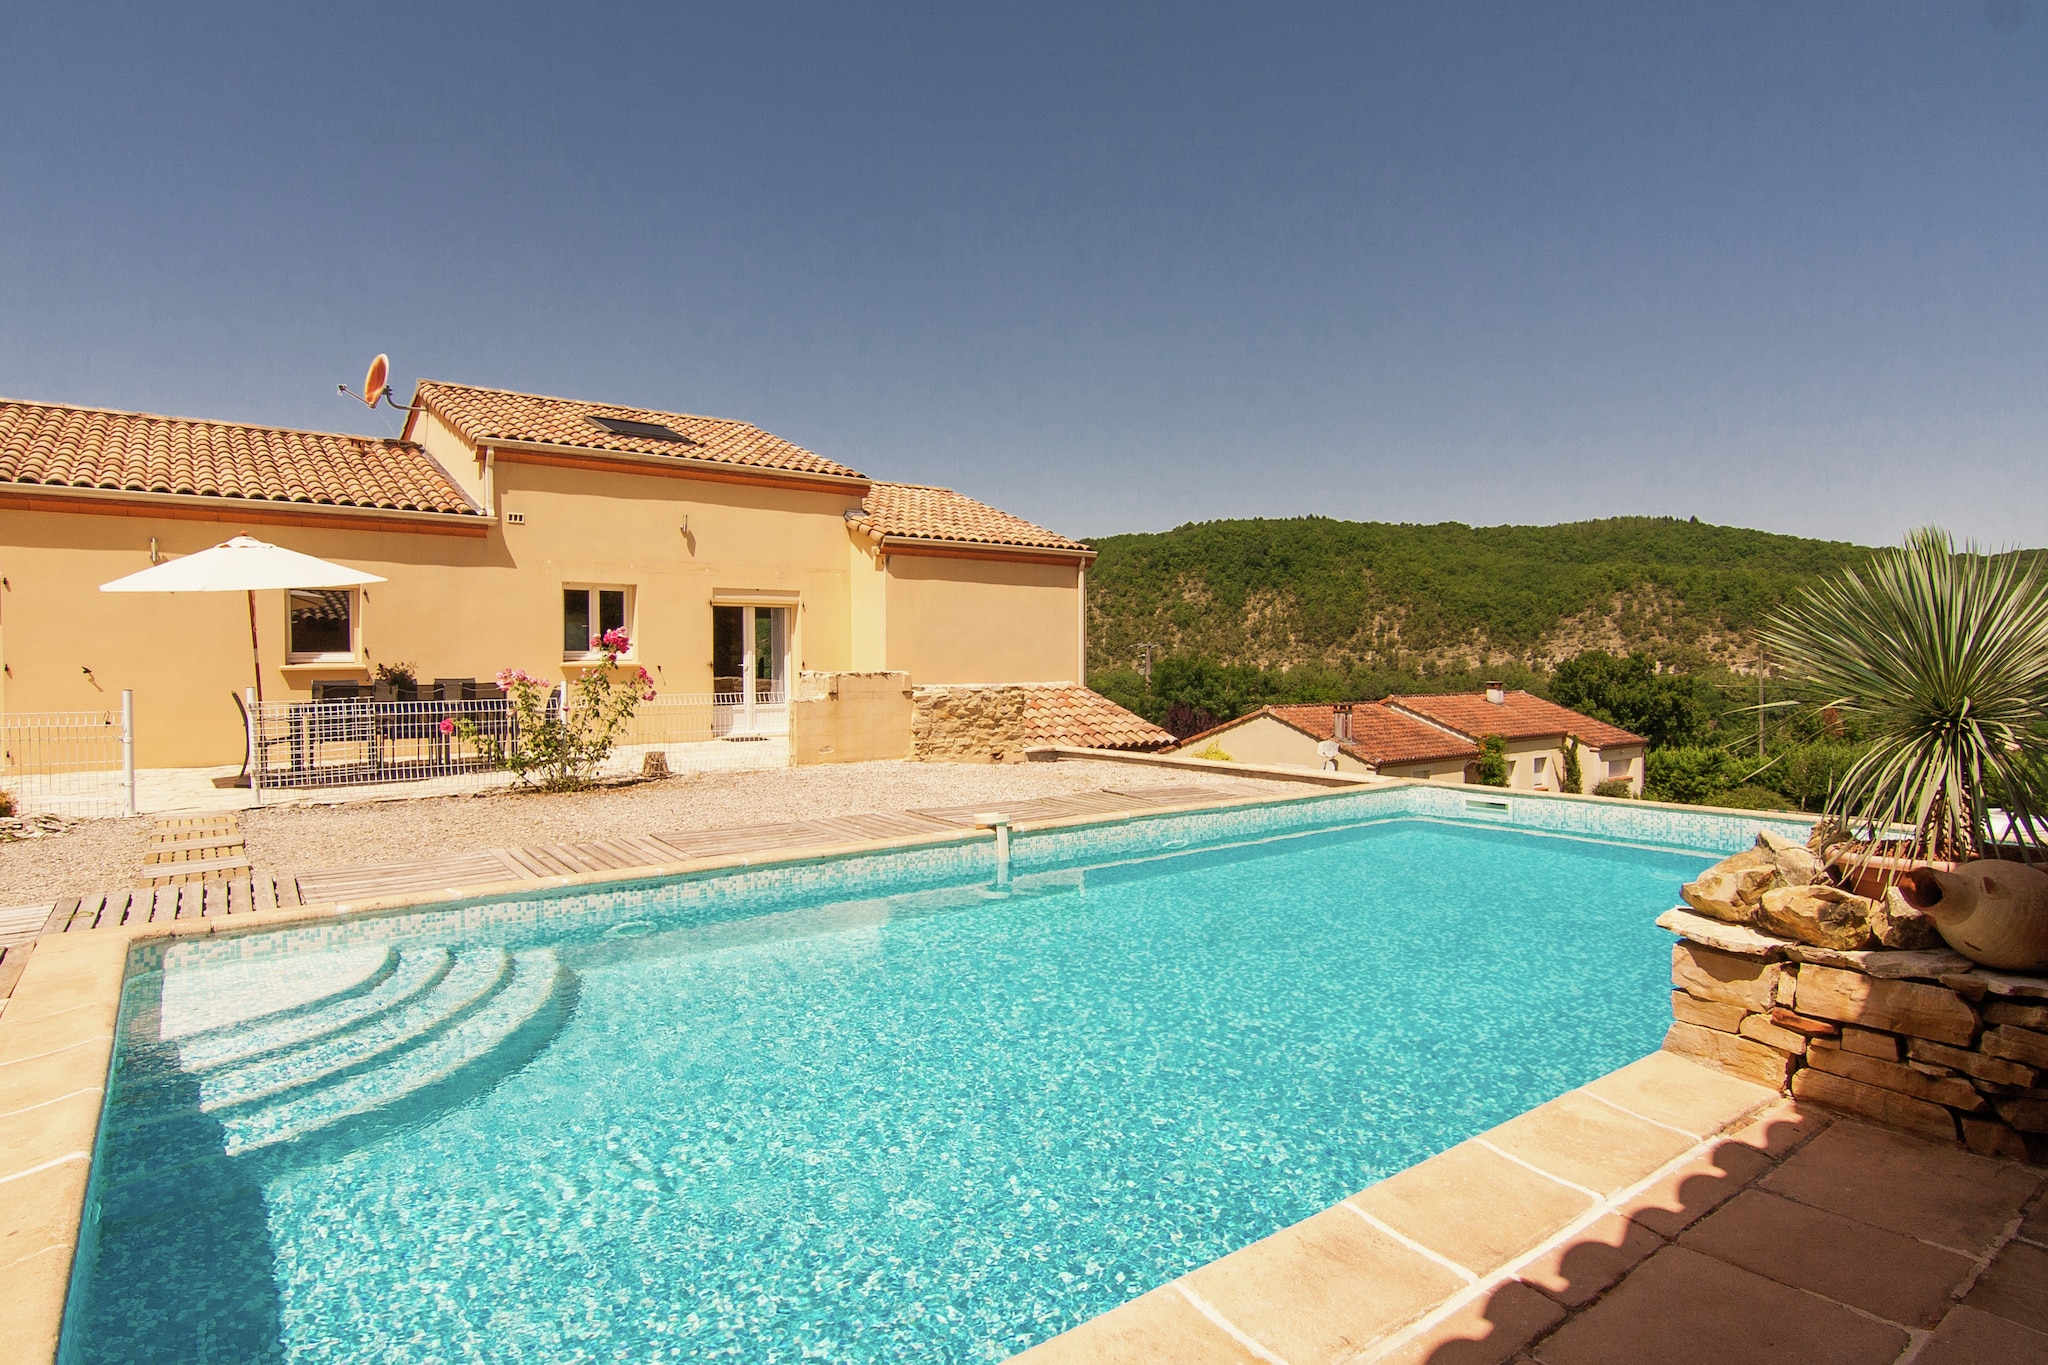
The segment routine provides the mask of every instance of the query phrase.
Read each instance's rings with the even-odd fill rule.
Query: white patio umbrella
[[[383,578],[243,536],[236,536],[223,544],[151,567],[100,586],[103,592],[207,592],[244,591],[248,596],[252,657],[256,670],[256,700],[261,703],[260,654],[254,592],[259,590],[333,588],[384,582]]]

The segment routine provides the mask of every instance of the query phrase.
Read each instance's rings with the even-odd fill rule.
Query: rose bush
[[[631,646],[627,632],[616,628],[591,639],[591,647],[601,655],[566,688],[566,704],[557,704],[555,684],[512,667],[499,671],[496,685],[510,698],[513,722],[509,736],[486,733],[468,716],[452,721],[453,731],[476,749],[493,766],[516,773],[522,785],[550,791],[571,790],[589,785],[630,723],[639,703],[656,697],[651,677],[643,667],[628,671],[619,661]]]

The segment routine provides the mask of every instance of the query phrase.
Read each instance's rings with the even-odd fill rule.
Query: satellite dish
[[[1318,755],[1326,761],[1336,759],[1341,751],[1339,742],[1334,739],[1324,739],[1318,745]]]
[[[375,407],[389,388],[389,361],[387,355],[379,354],[370,363],[364,382],[362,397],[368,406]]]

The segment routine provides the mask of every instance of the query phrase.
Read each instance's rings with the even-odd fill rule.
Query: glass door
[[[713,606],[713,693],[714,734],[786,734],[791,607]]]

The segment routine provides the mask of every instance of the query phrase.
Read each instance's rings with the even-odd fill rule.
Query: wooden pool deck
[[[1251,799],[1227,786],[1177,783],[1128,786],[1006,803],[832,816],[799,821],[561,843],[555,842],[311,871],[251,867],[232,817],[168,817],[153,834],[139,886],[57,900],[37,914],[34,906],[0,912],[0,946],[44,935],[421,895],[462,896],[467,888],[491,888],[660,867],[707,858],[778,857],[858,843],[943,835],[974,827],[977,815],[1000,809],[1018,829],[1085,818],[1104,818]]]

